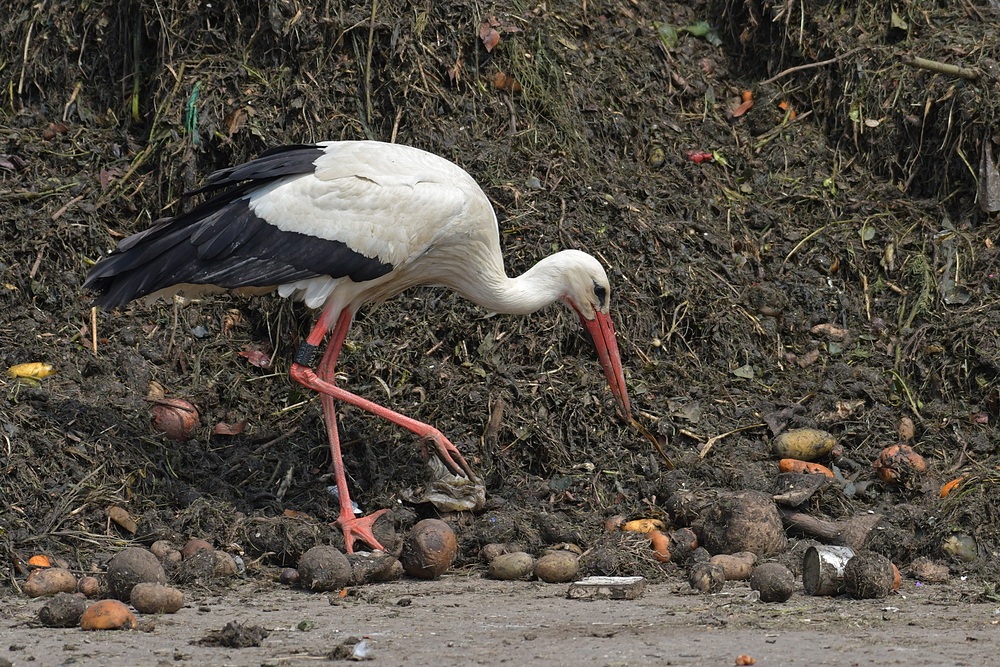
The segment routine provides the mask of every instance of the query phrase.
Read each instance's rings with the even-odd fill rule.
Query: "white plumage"
[[[291,368],[292,378],[320,393],[340,495],[340,524],[350,551],[356,538],[380,549],[371,527],[382,511],[359,519],[353,516],[342,462],[334,412],[334,399],[357,405],[430,440],[442,461],[455,473],[476,477],[457,449],[438,430],[337,387],[333,380],[336,360],[354,314],[365,303],[386,299],[415,284],[440,284],[493,311],[525,315],[560,300],[574,309],[589,332],[621,413],[630,417],[630,408],[609,308],[610,286],[604,267],[590,255],[571,249],[546,257],[522,275],[511,279],[504,271],[496,217],[487,196],[467,172],[447,160],[415,148],[377,142],[328,142],[275,149],[248,163],[213,173],[200,191],[213,194],[190,212],[161,222],[122,241],[117,250],[96,264],[84,285],[98,292],[97,303],[108,309],[138,298],[178,291],[190,296],[210,288],[258,292],[277,289],[280,296],[300,299],[322,312]],[[313,355],[329,332],[333,332],[325,354],[314,372]]]

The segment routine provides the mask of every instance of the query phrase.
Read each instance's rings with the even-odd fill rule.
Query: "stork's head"
[[[583,326],[589,333],[609,385],[616,399],[619,410],[625,418],[631,420],[630,403],[623,373],[615,332],[609,313],[611,290],[605,269],[594,257],[579,251],[567,250],[560,253],[568,260],[564,278],[566,282],[566,290],[561,299],[577,312]]]

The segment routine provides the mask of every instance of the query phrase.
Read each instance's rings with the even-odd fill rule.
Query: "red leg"
[[[344,533],[347,552],[352,554],[355,541],[360,540],[373,548],[385,550],[372,533],[373,523],[388,510],[381,510],[364,517],[355,516],[350,498],[340,444],[335,411],[334,400],[330,395],[320,394],[340,504],[340,513],[336,523]],[[318,368],[319,376],[329,383],[334,384],[334,371],[341,348],[352,319],[350,311],[345,309],[338,319],[330,342]],[[320,342],[328,326],[328,318],[325,312],[310,337],[319,329]]]
[[[343,401],[386,419],[391,422],[406,429],[431,442],[439,459],[456,475],[463,475],[476,482],[478,478],[459,451],[439,430],[427,424],[406,416],[338,387],[334,383],[333,369],[353,314],[346,308],[340,315],[333,331],[328,349],[319,367],[320,375],[298,360],[291,366],[290,375],[294,380],[326,397]],[[333,314],[324,310],[316,326],[307,339],[308,344],[317,348],[329,326]],[[328,418],[328,428],[335,428],[335,422]],[[334,456],[335,460],[339,460],[339,449]]]

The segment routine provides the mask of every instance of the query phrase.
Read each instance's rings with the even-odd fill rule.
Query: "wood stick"
[[[902,60],[905,64],[935,72],[974,81],[978,80],[982,76],[982,72],[976,68],[967,68],[913,56],[903,56]]]
[[[758,85],[767,85],[789,74],[835,63],[860,51],[866,47],[857,47],[837,56],[826,60],[795,66],[782,71],[770,78],[758,83]]]
[[[849,546],[855,549],[862,549],[866,547],[870,533],[884,518],[878,514],[863,514],[845,520],[833,521],[821,519],[799,512],[781,510],[782,517],[787,527],[795,528],[824,542]]]

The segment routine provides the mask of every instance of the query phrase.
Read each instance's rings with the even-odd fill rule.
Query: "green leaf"
[[[679,38],[676,28],[666,23],[654,22],[654,26],[656,29],[664,46],[669,50],[675,48],[679,43]]]
[[[699,37],[704,37],[712,30],[711,26],[705,21],[700,21],[696,23],[682,28],[680,29]]]
[[[705,21],[699,21],[694,24],[680,28],[680,29],[698,37],[702,37],[713,46],[722,46],[722,41],[718,34],[717,30]]]

